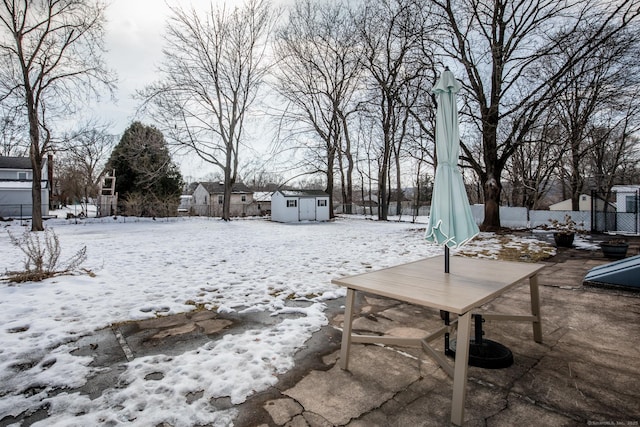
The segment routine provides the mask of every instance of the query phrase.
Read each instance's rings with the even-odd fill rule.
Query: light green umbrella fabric
[[[459,137],[459,127],[456,96],[461,87],[451,71],[445,69],[433,90],[437,100],[436,131],[435,139],[436,145],[437,163],[431,207],[429,225],[426,232],[426,241],[453,248],[459,247],[473,238],[480,232],[473,218],[461,174],[457,164],[460,150]]]

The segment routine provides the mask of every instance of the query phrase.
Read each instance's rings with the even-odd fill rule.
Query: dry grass
[[[80,265],[86,260],[86,245],[82,248],[73,256],[64,263],[60,263],[61,246],[58,237],[53,230],[48,228],[43,232],[34,232],[26,231],[19,237],[14,235],[7,230],[12,244],[20,249],[25,256],[23,263],[23,270],[19,271],[9,271],[4,274],[7,281],[14,283],[21,283],[31,281],[40,281],[63,274],[69,274],[81,270],[90,275],[94,274],[90,270],[84,269],[80,269]]]
[[[532,238],[522,237],[517,237],[512,234],[494,235],[496,234],[481,233],[480,235],[456,252],[455,253],[462,256],[471,257],[477,257],[510,261],[533,262],[537,262],[542,261],[551,257],[556,254],[556,248],[552,245]]]

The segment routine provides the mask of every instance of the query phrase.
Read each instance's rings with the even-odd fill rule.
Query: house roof
[[[210,194],[224,194],[224,182],[199,182]],[[238,182],[233,184],[232,189],[232,193],[239,194],[249,194],[254,193],[246,185],[240,182]]]
[[[0,169],[23,169],[30,170],[32,169],[31,162],[30,158],[26,157],[20,157],[0,156]]]
[[[198,182],[193,182],[189,184],[188,185],[185,189],[184,188],[183,195],[192,195],[195,190],[199,184]]]
[[[279,190],[277,191],[284,195],[282,196],[289,197],[326,197],[330,196],[324,191],[320,190]]]
[[[270,202],[271,200],[271,192],[254,192],[253,199],[254,201],[259,202]]]

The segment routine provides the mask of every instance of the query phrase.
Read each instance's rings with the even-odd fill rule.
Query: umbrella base
[[[506,368],[512,365],[514,361],[512,352],[505,346],[495,341],[484,339],[479,343],[472,339],[470,342],[468,365],[488,369],[501,369]],[[456,340],[449,341],[449,349],[445,352],[449,356],[455,357],[456,349]]]

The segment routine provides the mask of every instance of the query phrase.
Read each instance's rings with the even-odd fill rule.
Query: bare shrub
[[[137,192],[135,193],[130,193],[124,201],[123,206],[125,215],[140,217],[165,217],[176,216],[179,203],[179,198],[174,195],[170,195],[159,197],[152,193],[143,194]]]
[[[50,227],[41,232],[31,232],[27,230],[19,237],[14,236],[9,230],[8,232],[11,243],[22,251],[26,256],[24,262],[22,271],[11,271],[6,274],[9,281],[18,283],[29,281],[40,281],[50,277],[75,271],[80,268],[80,266],[86,259],[86,246],[84,246],[65,262],[60,264],[61,247],[58,237]]]
[[[125,215],[138,217],[143,215],[145,201],[143,195],[139,193],[130,193],[124,202],[124,211]]]

